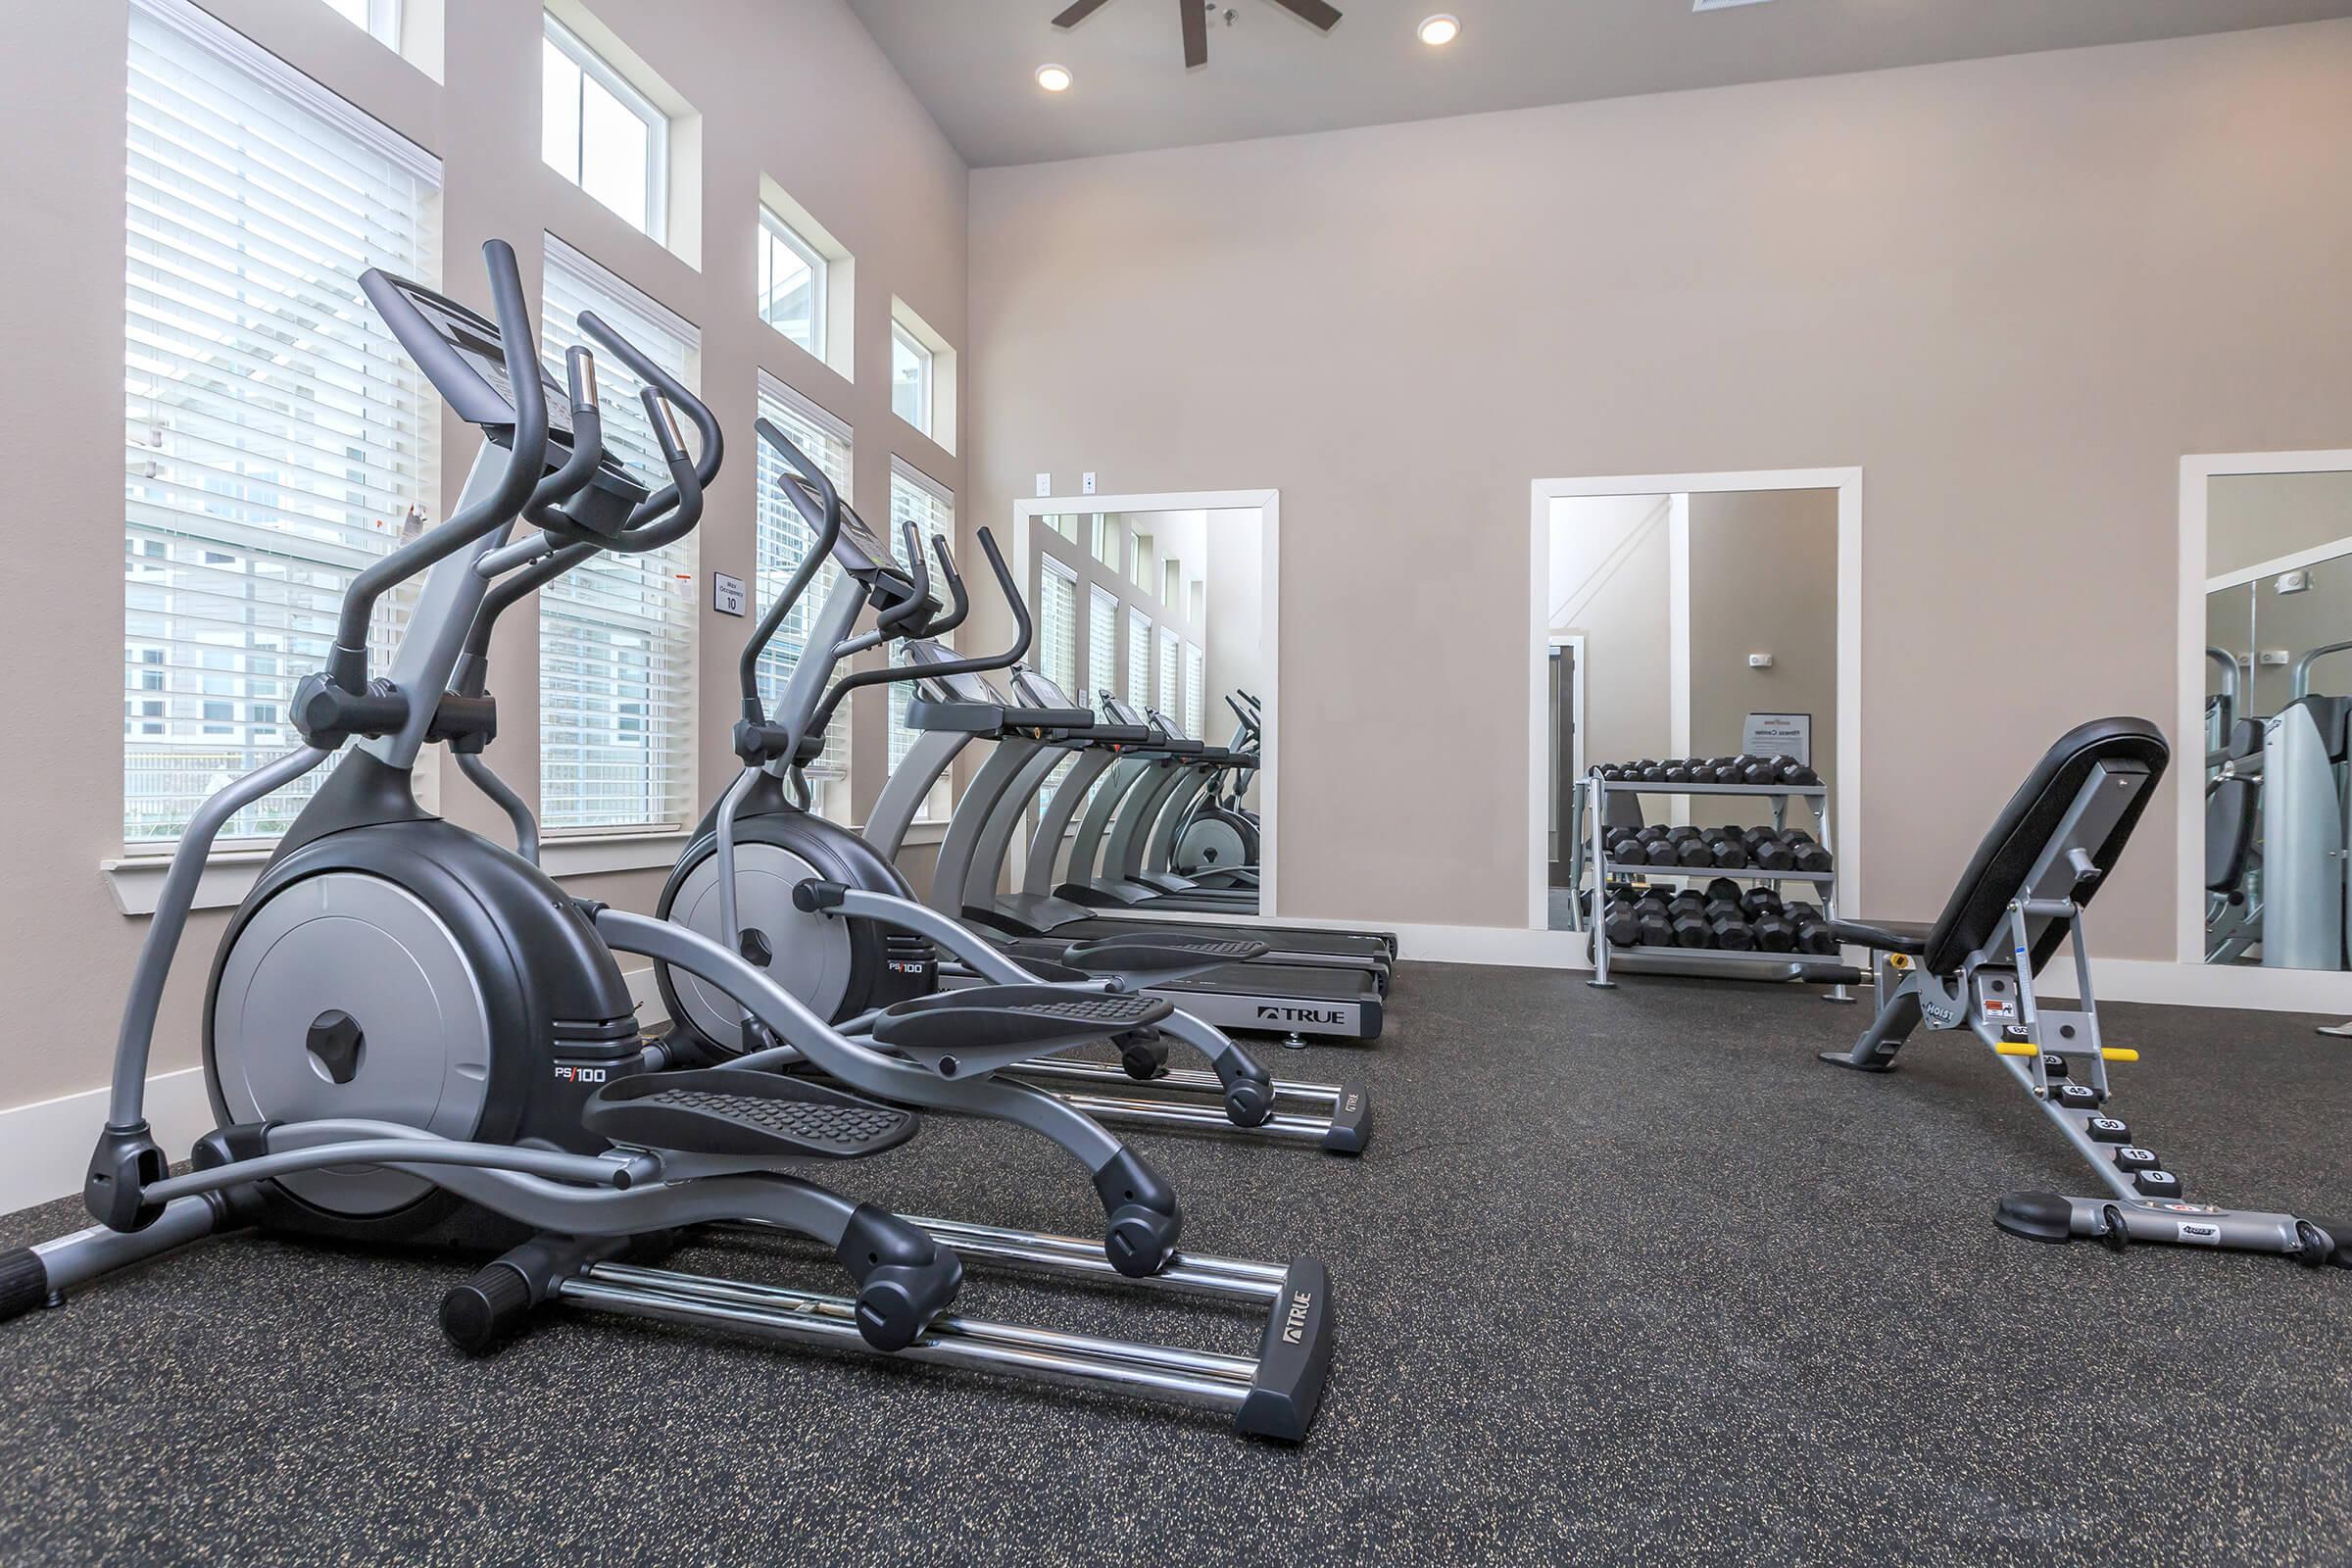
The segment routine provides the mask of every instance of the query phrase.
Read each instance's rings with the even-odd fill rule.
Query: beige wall
[[[1862,466],[1864,839],[1869,915],[1932,914],[1997,807],[2050,738],[2093,713],[2174,713],[2178,463],[2182,454],[2352,445],[2352,23],[1592,104],[975,173],[971,201],[975,515],[999,515],[1035,471],[1092,469],[1122,492],[1246,482],[1281,488],[1284,672],[1319,702],[1291,705],[1282,746],[1284,913],[1511,926],[1526,922],[1529,481],[1541,476]],[[2138,836],[2099,937],[2105,954],[2171,956],[2172,846],[2159,826]],[[1427,760],[1398,757],[1389,712],[1446,712],[1452,789],[1403,792],[1360,787]],[[1116,401],[1084,396],[1110,345],[1127,363]]]
[[[539,7],[526,3],[449,3],[444,86],[308,0],[208,0],[207,9],[445,160],[444,275],[455,295],[486,306],[477,246],[492,235],[513,239],[535,296],[544,229],[559,233],[702,327],[701,386],[733,443],[701,531],[700,764],[705,795],[732,775],[733,665],[746,623],[708,611],[710,570],[751,575],[755,373],[761,365],[851,421],[857,432],[856,497],[871,515],[885,515],[892,449],[961,492],[963,464],[888,414],[889,300],[899,295],[956,344],[965,340],[965,170],[840,0],[599,0],[590,8],[702,115],[702,266],[693,268],[634,231],[538,160]],[[57,1026],[16,1030],[0,1046],[1,1104],[95,1087],[106,1075],[115,1015],[145,922],[119,914],[98,866],[121,853],[122,427],[126,9],[121,0],[0,6],[0,180],[17,239],[0,250],[0,427],[10,430],[11,535],[0,578],[0,621],[11,633],[5,729],[41,765],[10,767],[0,788],[9,897],[0,900],[0,992]],[[762,174],[779,182],[857,256],[857,377],[847,382],[757,321],[752,225]],[[494,656],[503,734],[493,757],[526,796],[535,791],[536,639],[532,616],[517,612],[503,626]],[[194,1062],[203,986],[221,914],[193,920],[167,1003],[154,1064],[162,1071]],[[863,694],[855,765],[860,807],[881,788],[880,693]],[[574,889],[645,909],[659,893],[659,871],[584,879]],[[471,428],[446,427],[444,516],[476,447]],[[455,816],[491,832],[506,828],[451,771],[441,795]]]
[[[1739,754],[1749,712],[1803,712],[1812,715],[1810,759],[1832,790],[1833,812],[1844,806],[1836,771],[1838,665],[1837,492],[1832,489],[1695,493],[1690,496],[1690,751],[1700,756]],[[1689,819],[1697,824],[1753,824],[1767,821],[1753,798],[1693,799]],[[1771,669],[1751,669],[1745,662],[1753,652],[1773,655]],[[1797,811],[1788,825],[1814,829]]]

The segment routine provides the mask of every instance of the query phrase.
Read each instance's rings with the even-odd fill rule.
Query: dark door
[[[1575,885],[1572,867],[1576,820],[1572,807],[1575,778],[1574,762],[1578,716],[1574,710],[1575,672],[1575,649],[1558,645],[1551,650],[1549,681],[1551,808],[1551,857],[1547,883],[1555,888]]]

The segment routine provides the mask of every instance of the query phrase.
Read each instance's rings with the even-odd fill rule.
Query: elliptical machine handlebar
[[[848,675],[835,682],[809,724],[808,733],[820,733],[847,693],[859,687],[938,676],[990,671],[1008,667],[1024,658],[1031,646],[1035,629],[1021,593],[989,528],[981,527],[976,537],[1015,621],[1015,637],[1009,648],[998,654],[918,666],[888,665]]]
[[[618,537],[603,547],[636,554],[660,548],[690,531],[700,514],[700,494],[717,474],[723,453],[723,438],[716,418],[710,409],[677,379],[601,319],[592,310],[578,316],[579,330],[610,350],[645,383],[648,415],[673,475],[673,482],[638,505]],[[702,456],[692,464],[696,485],[691,516],[680,527],[675,517],[657,523],[665,512],[686,500],[675,479],[684,453],[682,439],[672,419],[658,412],[650,394],[657,391],[672,410],[683,410],[698,432]]]
[[[760,656],[830,556],[842,527],[842,504],[836,489],[821,467],[811,460],[772,421],[762,416],[754,423],[757,434],[801,476],[788,473],[779,477],[778,486],[816,537],[779,596],[755,628],[739,658],[739,682],[745,720],[755,725],[764,725],[767,717],[759,690],[758,666]]]
[[[931,542],[951,602],[948,613],[930,621],[924,630],[927,636],[942,636],[959,626],[968,615],[970,607],[969,599],[943,533],[934,532]]]
[[[368,689],[368,635],[375,604],[388,589],[506,524],[529,502],[543,470],[549,423],[535,335],[513,246],[501,239],[491,239],[482,245],[514,415],[509,441],[510,456],[496,489],[475,506],[361,570],[345,597],[325,670],[328,681],[346,693],[361,694]],[[397,290],[391,277],[372,268],[361,279],[364,290],[379,304]]]
[[[542,528],[552,549],[566,544],[584,542],[594,537],[572,521],[560,508],[590,481],[603,458],[604,442],[593,354],[583,346],[573,346],[565,355],[572,431],[571,451],[564,464],[541,480],[523,511],[524,519]]]

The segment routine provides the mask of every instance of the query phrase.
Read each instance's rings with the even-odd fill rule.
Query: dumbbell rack
[[[1809,883],[1817,885],[1824,915],[1835,918],[1836,860],[1828,871],[1771,870],[1751,865],[1740,869],[1612,863],[1606,846],[1607,800],[1611,791],[1622,795],[1683,797],[1732,796],[1771,799],[1775,828],[1785,827],[1789,799],[1810,801],[1820,843],[1834,851],[1828,785],[1662,783],[1605,779],[1595,766],[1583,781],[1589,839],[1580,834],[1580,849],[1588,844],[1592,873],[1588,890],[1581,874],[1576,879],[1580,896],[1588,893],[1592,904],[1582,918],[1592,959],[1592,987],[1613,989],[1612,968],[1621,967],[1628,973],[1653,973],[1761,981],[1792,981],[1844,987],[1861,979],[1860,972],[1838,955],[1730,951],[1639,945],[1614,950],[1603,932],[1600,914],[1610,874],[1638,875],[1646,881],[1671,879],[1701,883],[1719,878],[1763,884]]]

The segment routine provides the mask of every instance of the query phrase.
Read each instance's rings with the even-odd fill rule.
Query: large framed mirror
[[[1859,470],[1839,468],[1537,481],[1531,601],[1529,929],[1567,939],[1552,944],[1565,961],[1601,967],[1595,933],[1615,930],[1619,903],[1656,897],[1674,927],[1671,950],[1645,927],[1611,947],[1612,967],[1742,978],[1819,978],[1843,965],[1833,942],[1802,947],[1804,924],[1852,906],[1859,873],[1847,808],[1859,785]]]
[[[1149,732],[1148,741],[1093,744],[1073,735],[1026,800],[1016,879],[1021,891],[1051,890],[1088,905],[1194,916],[1260,916],[1271,912],[1275,864],[1273,807],[1278,692],[1272,620],[1277,500],[1271,491],[1024,501],[1017,507],[1015,564],[1036,619],[1035,640],[1019,689],[1092,710],[1106,734]]]
[[[2352,973],[2352,453],[2190,460],[2183,471],[2183,570],[2199,568],[2194,614],[2184,592],[2182,663],[2193,661],[2198,679],[2184,683],[2183,753],[2195,748],[2195,767],[2182,772],[2183,958],[2215,968],[2314,976]]]

